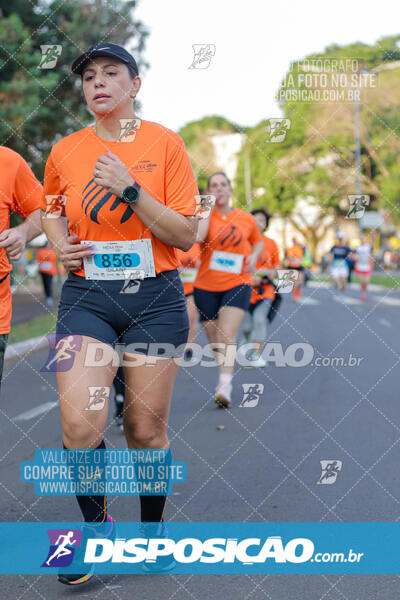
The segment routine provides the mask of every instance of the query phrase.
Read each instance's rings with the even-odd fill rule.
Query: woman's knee
[[[242,322],[229,322],[225,319],[218,322],[218,341],[223,342],[235,342],[239,330]]]
[[[253,330],[257,330],[256,331],[260,329],[264,331],[266,328],[266,321],[267,317],[265,311],[261,311],[257,313],[256,312],[254,313],[253,326]]]
[[[138,448],[162,448],[168,443],[167,430],[166,425],[162,424],[147,423],[145,424],[138,424],[127,419],[124,419],[124,430],[129,443]]]
[[[63,440],[67,448],[96,448],[101,442],[105,432],[100,428],[92,424],[87,423],[82,419],[70,419],[67,421],[64,420],[62,424],[63,436]]]
[[[253,320],[252,315],[248,312],[246,312],[242,321],[240,331],[247,335],[251,332],[253,325]]]

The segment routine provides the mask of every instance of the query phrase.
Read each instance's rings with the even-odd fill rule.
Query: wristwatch
[[[122,194],[122,200],[126,203],[130,205],[132,205],[136,203],[139,196],[140,189],[141,189],[139,185],[135,181],[134,185],[126,187],[123,191]]]

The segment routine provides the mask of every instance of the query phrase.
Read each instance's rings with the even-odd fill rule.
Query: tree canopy
[[[270,210],[288,218],[314,250],[337,217],[345,215],[348,209],[348,196],[356,193],[355,144],[355,104],[351,95],[355,89],[361,90],[359,97],[362,193],[370,195],[370,208],[376,209],[383,206],[389,209],[394,220],[400,222],[399,204],[400,200],[400,168],[398,157],[400,117],[397,107],[397,97],[400,90],[400,35],[383,38],[371,46],[359,42],[345,46],[330,45],[323,53],[311,55],[300,61],[294,61],[283,79],[277,95],[284,117],[291,121],[285,139],[279,143],[271,143],[270,121],[265,120],[249,131],[246,145],[240,155],[235,184],[236,196],[241,204],[245,205],[244,160],[249,155],[253,207],[264,206]],[[328,89],[334,89],[331,100],[316,99],[316,90],[323,88],[323,80],[315,75],[315,65],[324,61],[325,71],[335,60],[343,62],[341,72],[346,74],[345,82],[335,88],[336,79],[328,79]],[[303,209],[305,201],[314,207],[313,218],[305,218]],[[306,100],[298,94],[305,91]],[[305,81],[306,74],[311,83],[307,85]]]
[[[39,0],[17,0],[12,2],[0,0],[0,143],[17,151],[29,162],[38,177],[42,177],[46,160],[52,145],[60,138],[86,126],[92,118],[81,98],[80,79],[70,72],[70,65],[79,54],[95,43],[105,40],[127,46],[127,50],[133,51],[141,72],[147,65],[141,58],[148,32],[142,23],[134,18],[135,1],[111,0],[57,0],[50,2]],[[42,56],[40,45],[61,45],[61,53],[54,68],[49,69],[39,68]]]

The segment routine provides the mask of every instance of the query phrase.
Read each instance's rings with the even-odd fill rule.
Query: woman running
[[[53,277],[57,275],[57,258],[50,244],[46,242],[45,246],[38,249],[36,256],[36,261],[38,264],[38,270],[42,280],[45,296],[45,301],[48,307],[52,307],[54,303],[53,296]]]
[[[10,280],[13,267],[8,260],[15,261],[20,259],[25,249],[26,244],[41,233],[40,210],[42,187],[27,163],[19,154],[8,148],[0,145],[0,385],[1,385],[5,352],[11,327],[12,309],[12,286]],[[10,228],[10,216],[12,212],[16,212],[25,219],[21,224]]]
[[[235,345],[238,332],[245,313],[249,306],[252,289],[251,273],[255,270],[258,258],[264,247],[263,241],[253,216],[240,209],[229,206],[232,192],[230,181],[224,173],[216,172],[208,179],[208,192],[216,197],[215,206],[208,218],[203,220],[199,224],[197,239],[201,244],[201,262],[194,289],[194,299],[204,328],[210,344],[219,343],[226,349],[228,344]],[[230,407],[234,365],[232,360],[223,360],[219,367],[219,379],[215,394],[215,401],[219,407]]]
[[[355,271],[359,278],[361,287],[361,295],[360,297],[362,301],[366,301],[366,292],[370,282],[373,265],[372,253],[370,244],[366,242],[366,238],[365,235],[361,235],[361,244],[356,247],[354,252],[355,260]]]
[[[123,47],[104,42],[91,48],[74,61],[72,71],[81,76],[83,92],[88,108],[94,113],[95,123],[64,138],[53,146],[45,171],[42,221],[45,232],[59,258],[69,273],[62,290],[56,331],[59,338],[67,335],[74,338],[75,355],[71,368],[65,371],[58,369],[57,376],[64,445],[65,449],[105,449],[104,434],[107,419],[108,401],[104,410],[87,410],[89,386],[101,386],[110,389],[118,366],[113,360],[108,366],[84,366],[88,347],[114,348],[117,343],[124,346],[123,362],[125,378],[124,428],[128,449],[165,449],[169,447],[167,428],[172,392],[178,367],[173,357],[165,356],[156,360],[154,347],[161,343],[184,347],[188,334],[188,318],[175,248],[189,251],[195,240],[197,225],[195,197],[199,192],[183,141],[176,133],[156,123],[136,119],[133,101],[142,86],[135,60]],[[110,532],[114,524],[108,514],[105,496],[79,495],[77,499],[85,521],[93,523],[108,523]],[[162,536],[165,495],[144,496],[140,497],[141,522],[157,523],[157,533]],[[93,576],[90,566],[85,574],[58,575],[59,582],[71,585],[83,583]],[[146,355],[152,355],[151,366],[146,365]],[[131,279],[142,278],[132,289]],[[69,233],[65,228],[63,214],[67,217]]]
[[[256,271],[252,277],[253,288],[249,308],[245,315],[241,325],[240,336],[245,344],[249,340],[255,345],[252,353],[249,358],[252,362],[254,367],[265,367],[267,363],[261,356],[262,348],[267,336],[267,316],[275,296],[275,288],[271,281],[278,275],[276,270],[279,265],[279,251],[276,242],[263,234],[263,242],[264,248],[257,262]],[[264,209],[260,208],[252,211],[254,217],[258,228],[262,235],[268,227],[270,216]]]
[[[293,237],[292,240],[293,246],[287,248],[285,256],[286,260],[286,265],[288,269],[296,271],[298,273],[297,277],[294,281],[292,296],[293,300],[295,301],[302,296],[302,289],[304,278],[304,267],[302,266],[302,262],[304,254],[304,249],[298,242],[296,237]]]
[[[335,286],[337,286],[342,294],[345,292],[346,287],[348,280],[348,266],[346,260],[347,256],[351,253],[351,248],[345,244],[344,237],[344,233],[338,230],[336,244],[330,249],[331,259],[331,268],[330,266],[331,277]]]
[[[194,285],[200,264],[200,256],[201,252],[199,243],[195,243],[189,251],[185,252],[177,249],[177,257],[181,264],[179,271],[184,290],[189,321],[189,329],[188,344],[194,344],[198,331],[198,323],[199,317],[196,305],[194,301]],[[191,361],[193,354],[192,347],[188,347],[185,351],[184,362]]]

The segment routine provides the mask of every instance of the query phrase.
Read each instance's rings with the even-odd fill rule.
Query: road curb
[[[48,340],[47,336],[38,336],[7,346],[4,359],[5,363],[9,362],[16,359],[20,359],[32,353],[48,348]]]

